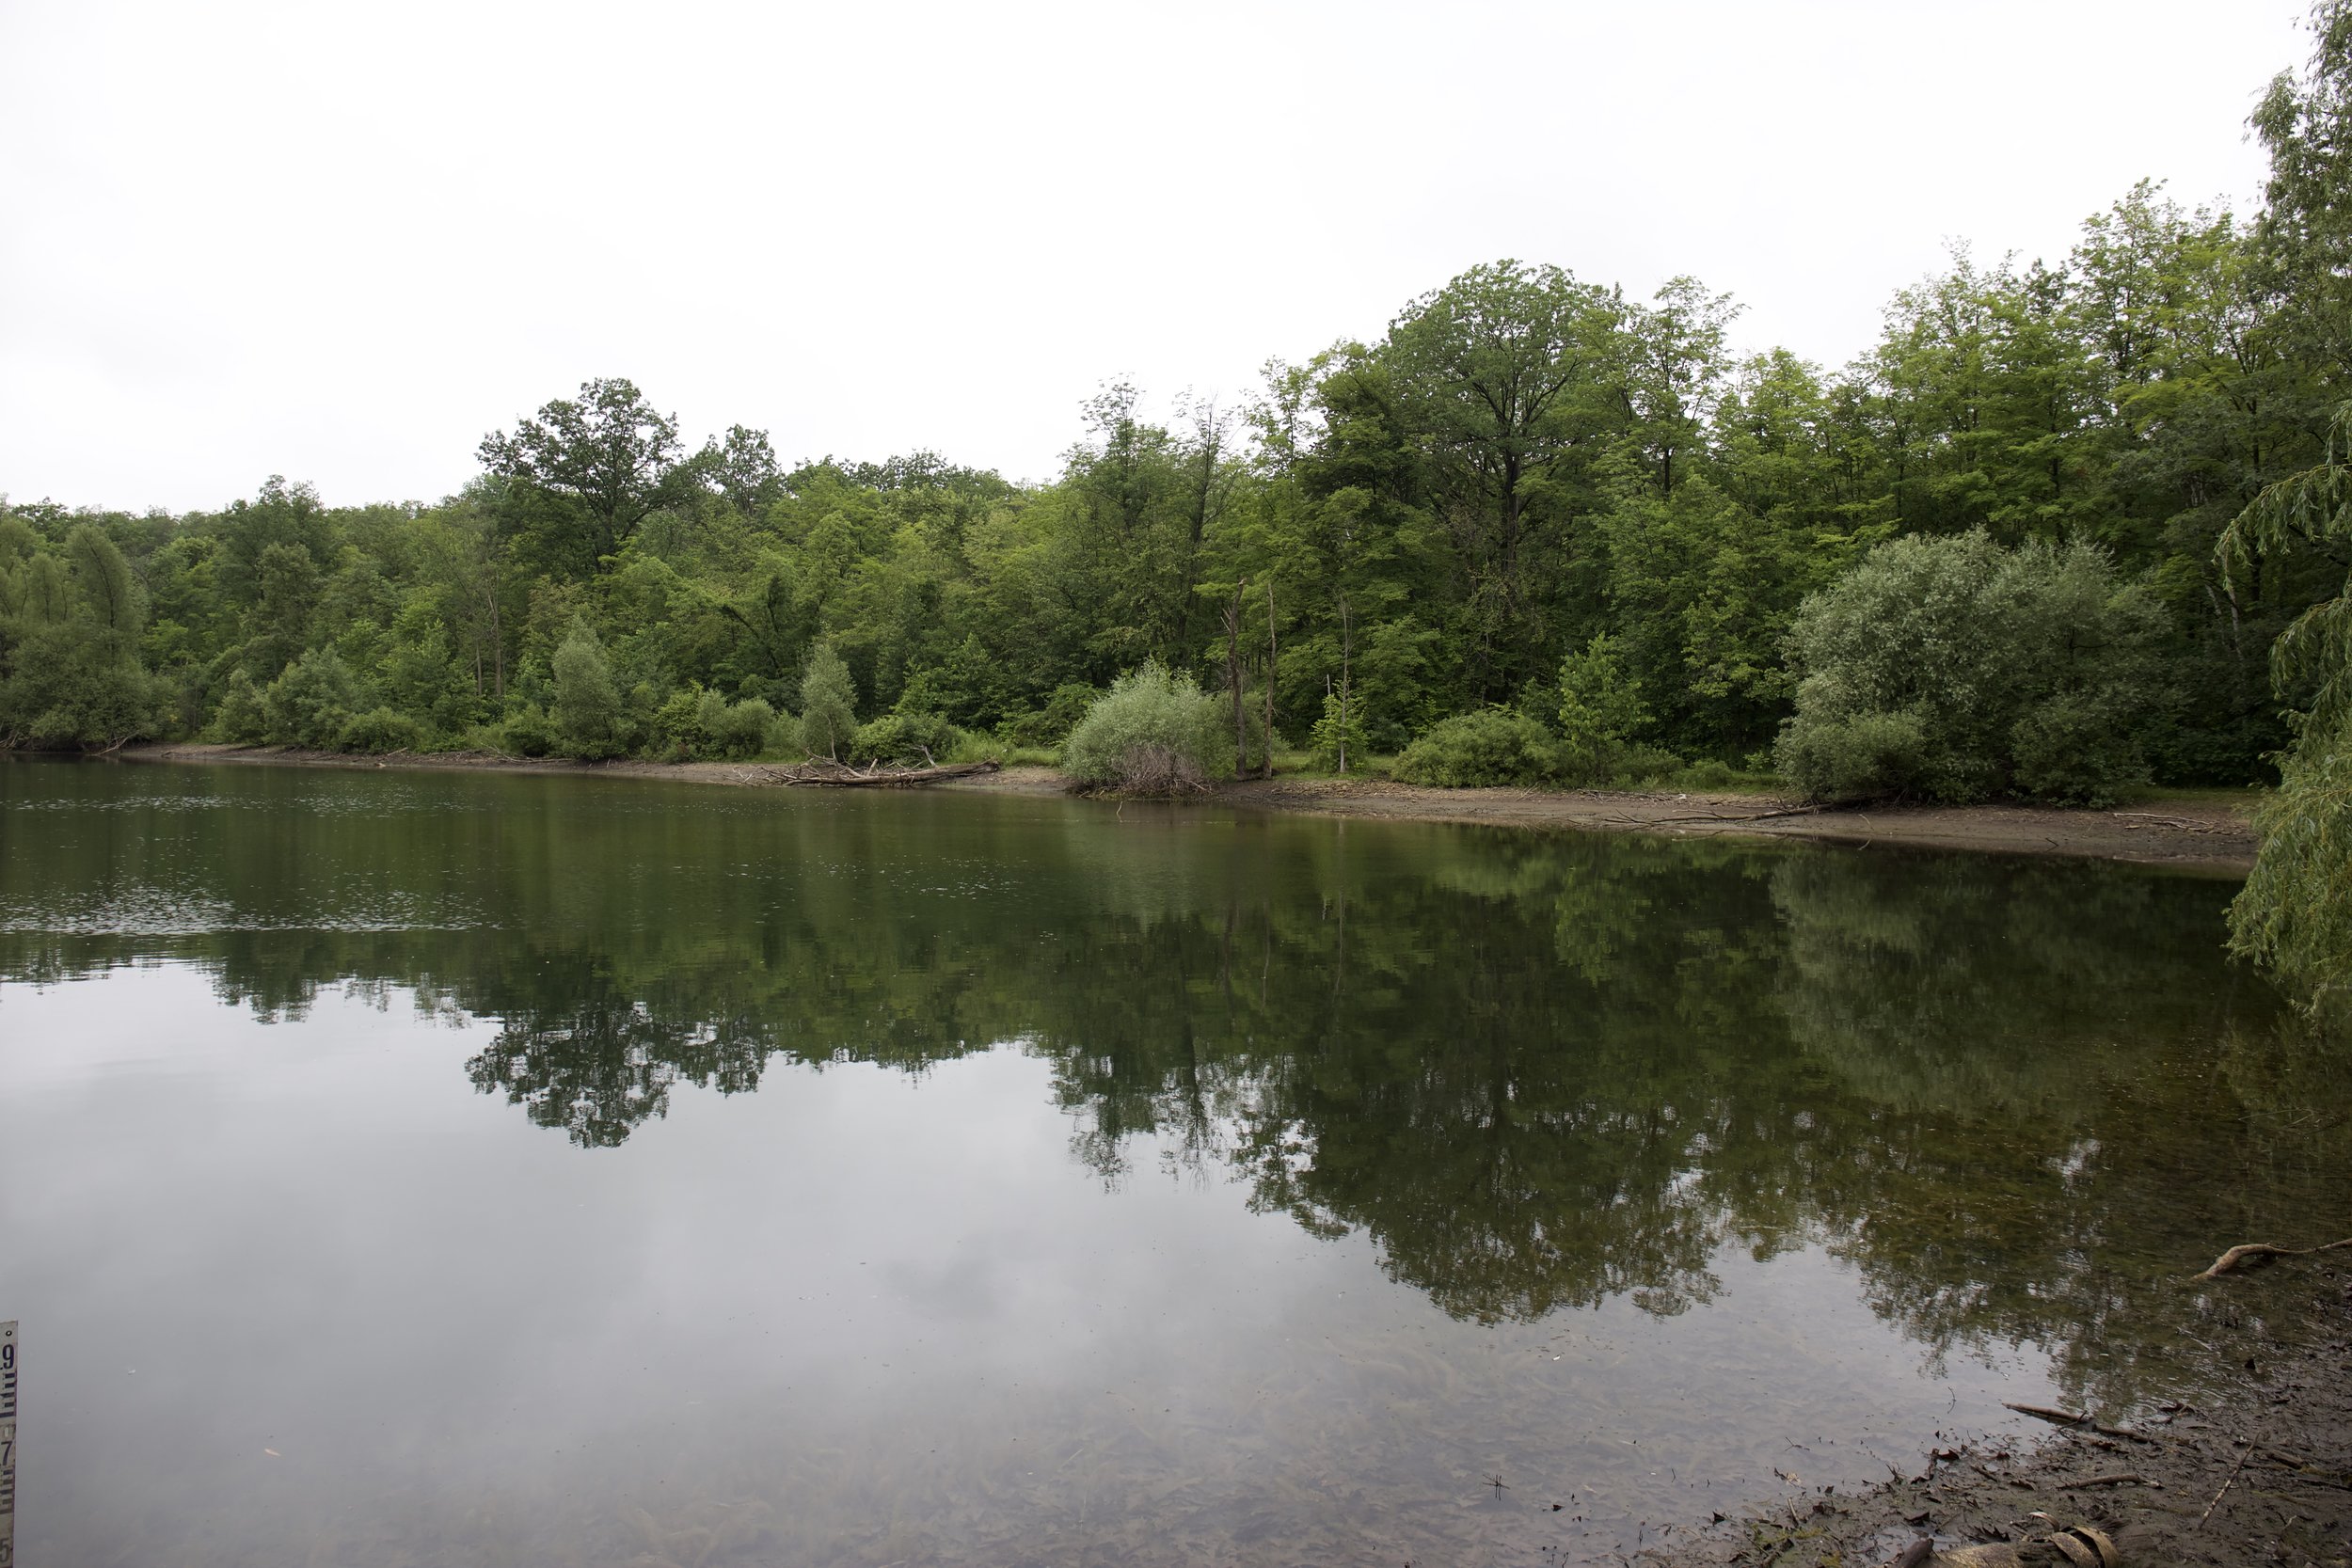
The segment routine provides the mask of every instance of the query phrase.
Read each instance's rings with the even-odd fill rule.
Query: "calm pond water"
[[[2002,1398],[2131,1405],[2195,1378],[2178,1281],[2219,1250],[2352,1200],[2344,1062],[2298,1035],[2265,987],[2218,950],[2229,882],[2123,867],[1660,838],[1534,835],[979,796],[752,793],[589,778],[0,762],[0,1315],[24,1322],[21,1560],[26,1564],[1559,1563],[1632,1548],[1750,1499],[1873,1481],[1947,1433],[2000,1428]]]

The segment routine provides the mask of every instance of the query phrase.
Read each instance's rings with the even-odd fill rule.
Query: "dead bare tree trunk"
[[[1264,691],[1264,711],[1265,724],[1263,777],[1270,779],[1274,776],[1275,691],[1278,648],[1273,579],[1269,577],[1266,583],[1269,651]]]
[[[1191,658],[1191,620],[1197,567],[1208,523],[1216,519],[1222,512],[1227,485],[1220,487],[1218,468],[1231,419],[1219,413],[1215,398],[1191,402],[1181,411],[1188,414],[1192,423],[1192,453],[1199,465],[1197,481],[1192,487],[1185,545],[1179,571],[1174,644],[1170,651],[1171,667]]]
[[[1337,741],[1337,770],[1343,777],[1347,771],[1347,740],[1351,695],[1351,657],[1352,626],[1349,603],[1343,594],[1339,600],[1343,628],[1343,670],[1339,688],[1340,708],[1340,724]]]
[[[1233,597],[1224,613],[1228,641],[1226,669],[1235,727],[1236,748],[1236,778],[1246,776],[1248,768],[1245,706],[1239,642],[1239,632],[1247,578],[1238,580]]]
[[[490,594],[490,615],[493,661],[494,696],[502,708],[504,698],[504,670],[502,623],[501,610],[495,592]]]

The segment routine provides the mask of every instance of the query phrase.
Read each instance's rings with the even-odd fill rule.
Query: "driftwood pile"
[[[877,764],[862,770],[834,761],[812,758],[801,765],[759,766],[743,769],[748,782],[792,786],[833,787],[904,787],[996,772],[1002,765],[993,760],[914,768],[888,768]]]

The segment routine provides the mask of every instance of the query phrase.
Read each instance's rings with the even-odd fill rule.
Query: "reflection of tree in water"
[[[620,987],[596,962],[568,955],[547,964],[561,999],[548,1006],[527,1004],[501,1010],[504,1025],[493,1044],[468,1063],[469,1076],[484,1093],[501,1092],[538,1126],[564,1128],[581,1147],[617,1147],[642,1121],[666,1115],[670,1086],[680,1080],[728,1093],[755,1089],[774,1043],[755,1026],[735,1018],[710,1021],[660,1016]]]
[[[1873,1302],[1935,1352],[2031,1340],[2055,1348],[2077,1385],[2127,1393],[2152,1356],[2150,1294],[2225,1241],[2267,1231],[2340,1193],[2348,1138],[2313,1108],[2346,1104],[2343,1063],[2286,1032],[2265,991],[2218,955],[2223,884],[2052,862],[1845,853],[1657,839],[1525,836],[1246,819],[1204,829],[1168,814],[1028,818],[874,801],[834,810],[600,815],[556,792],[545,831],[487,835],[483,812],[281,821],[300,853],[245,855],[229,836],[32,844],[0,863],[0,911],[38,905],[41,886],[145,886],[166,904],[203,899],[237,919],[169,939],[62,935],[20,919],[0,927],[0,974],[55,977],[167,952],[204,963],[221,993],[274,1016],[299,1011],[322,984],[400,986],[429,1009],[500,1021],[469,1077],[585,1147],[611,1147],[665,1110],[676,1084],[750,1091],[771,1063],[882,1062],[908,1071],[1010,1039],[1050,1061],[1080,1157],[1115,1181],[1148,1147],[1170,1165],[1238,1176],[1256,1205],[1325,1235],[1367,1231],[1391,1275],[1465,1319],[1525,1319],[1624,1295],[1658,1313],[1708,1299],[1718,1255],[1824,1242],[1859,1269]],[[401,911],[497,911],[495,933],[460,918],[341,929],[317,911],[372,898]]]
[[[1073,1108],[1093,1107],[1112,1146],[1147,1128],[1200,1144],[1197,1082],[1215,1081],[1235,1124],[1230,1154],[1259,1203],[1326,1235],[1362,1227],[1379,1243],[1388,1269],[1457,1316],[1525,1318],[1620,1294],[1661,1313],[1708,1298],[1711,1260],[1727,1242],[1758,1254],[1820,1240],[1860,1268],[1872,1301],[1937,1354],[2035,1340],[2057,1351],[2069,1382],[2122,1398],[2161,1371],[2176,1279],[2226,1237],[2261,1232],[2338,1193],[2352,1141],[2309,1108],[2344,1101],[2341,1076],[2251,977],[2222,963],[2212,932],[2227,886],[2061,863],[1849,855],[1613,841],[1491,841],[1419,879],[1336,877],[1315,901],[1267,899],[1136,937],[1148,985],[1122,985],[1120,963],[1075,964],[1049,989],[1074,1012],[1036,1027]]]
[[[1703,990],[1681,983],[1683,965],[1722,942],[1723,929],[1621,917],[1670,893],[1645,885],[1664,867],[1633,861],[1614,879],[1557,851],[1507,866],[1508,889],[1439,894],[1439,910],[1386,909],[1378,895],[1358,904],[1352,962],[1382,983],[1344,979],[1324,998],[1321,1045],[1276,1069],[1250,1140],[1258,1203],[1285,1209],[1320,1229],[1362,1225],[1380,1241],[1391,1275],[1422,1287],[1448,1312],[1483,1319],[1525,1318],[1631,1291],[1651,1310],[1673,1311],[1712,1293],[1708,1263],[1725,1234],[1726,1216],[1692,1180],[1695,1149],[1737,1144],[1753,1133],[1706,1085],[1705,1041],[1680,1016],[1690,1005],[1711,1006]],[[1427,917],[1446,937],[1437,947],[1381,953],[1388,930],[1408,930]],[[1734,873],[1719,917],[1734,920],[1754,891]],[[1610,961],[1593,964],[1587,933],[1601,933]],[[1581,962],[1560,961],[1564,932]],[[1339,963],[1336,946],[1306,963]]]
[[[1834,1075],[1849,1125],[1867,1133],[1851,1158],[1823,1172],[1813,1190],[1822,1233],[1863,1271],[1878,1307],[1935,1351],[2038,1340],[2058,1354],[2068,1383],[2119,1399],[2161,1372],[2179,1280],[2233,1235],[2264,1232],[2338,1194],[2352,1145],[2342,1128],[2308,1123],[2280,1139],[2256,1096],[2233,1089],[2232,1078],[2292,1061],[2296,1076],[2342,1074],[2343,1062],[2280,1012],[2266,988],[2211,951],[2230,886],[2060,862],[1792,858],[1773,879],[1788,945],[1781,1001],[1798,1042]]]

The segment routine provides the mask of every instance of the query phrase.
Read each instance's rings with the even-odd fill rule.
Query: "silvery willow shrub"
[[[850,745],[855,728],[856,687],[851,673],[830,643],[819,643],[811,654],[801,685],[803,739],[808,752],[836,759]]]
[[[622,706],[610,662],[599,640],[583,620],[577,619],[550,659],[554,689],[553,721],[564,749],[568,754],[587,758],[610,757],[620,750],[616,731]]]
[[[2139,583],[2123,581],[2104,551],[2089,545],[2032,543],[2008,549],[1976,531],[1948,538],[1911,536],[1880,545],[1836,583],[1804,600],[1788,633],[1789,653],[1803,678],[1774,752],[1779,771],[1810,798],[1836,800],[1903,796],[1955,804],[2008,796],[2102,805],[2148,776],[2137,738],[2162,702],[2152,654],[2166,626],[2163,607]]]
[[[1092,702],[1064,745],[1062,768],[1074,779],[1092,787],[1138,794],[1193,793],[1232,773],[1233,744],[1226,712],[1217,698],[1203,693],[1188,675],[1173,674],[1153,661],[1116,680],[1110,690]]]

